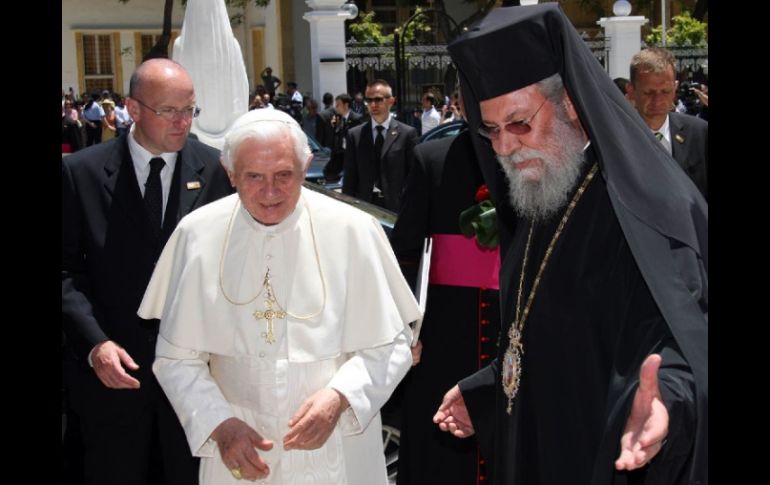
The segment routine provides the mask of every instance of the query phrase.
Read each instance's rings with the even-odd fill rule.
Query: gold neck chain
[[[307,315],[297,315],[284,310],[275,298],[274,291],[270,281],[270,270],[268,268],[262,285],[258,293],[253,297],[245,301],[237,301],[228,296],[225,290],[224,283],[224,262],[236,213],[241,205],[240,200],[237,200],[229,220],[226,236],[224,241],[220,260],[219,277],[219,281],[220,289],[225,299],[230,303],[237,306],[247,305],[253,302],[261,295],[263,291],[267,291],[266,307],[268,308],[268,312],[255,312],[254,316],[258,319],[266,318],[265,313],[283,318],[288,315],[296,319],[305,320],[314,318],[324,310],[327,299],[327,292],[318,250],[313,222],[312,215],[306,202],[303,197],[303,203],[308,216],[309,223],[315,258],[322,287],[323,299],[321,307],[314,313]],[[277,307],[279,311],[275,312],[271,309],[274,303]],[[271,319],[268,319],[268,325],[271,326]]]
[[[504,357],[503,368],[503,389],[508,398],[507,414],[511,414],[513,401],[518,391],[522,371],[521,357],[524,352],[523,345],[523,331],[525,323],[545,269],[555,246],[573,210],[598,170],[598,166],[595,162],[588,173],[570,202],[549,243],[527,298],[523,311],[520,311],[526,269],[535,223],[531,222],[523,258],[516,303],[515,318],[508,331],[509,345]]]

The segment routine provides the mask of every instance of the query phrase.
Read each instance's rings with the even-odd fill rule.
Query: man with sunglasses
[[[416,129],[395,119],[390,110],[396,100],[392,95],[391,87],[386,81],[379,79],[368,84],[365,93],[365,99],[371,118],[368,122],[351,129],[347,134],[342,192],[395,212],[399,209],[403,187],[412,164],[414,147],[418,137]]]
[[[188,138],[192,120],[198,114],[192,80],[181,64],[165,59],[152,59],[138,66],[131,79],[127,108],[134,122],[129,133],[62,159],[62,313],[67,345],[63,364],[71,411],[79,417],[85,450],[84,483],[89,484],[136,484],[157,483],[186,485],[198,483],[198,465],[188,447],[180,423],[151,371],[158,331],[158,320],[142,320],[136,313],[159,254],[178,221],[190,211],[233,192],[226,173],[219,163],[219,151]]]
[[[491,460],[492,484],[706,484],[708,480],[708,274],[708,206],[698,190],[672,160],[612,82],[557,4],[498,8],[448,47],[460,74],[469,123],[482,169],[496,203],[502,255],[500,278],[502,328],[498,359],[450,389],[433,418],[441,429],[461,438],[477,435],[483,456]],[[501,45],[509,46],[505,62],[490,54]]]

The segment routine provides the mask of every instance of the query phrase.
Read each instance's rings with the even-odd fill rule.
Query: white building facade
[[[117,0],[62,0],[62,87],[66,92],[71,86],[76,93],[108,90],[127,95],[131,74],[146,52],[154,45],[162,30],[164,1],[160,0],[131,0],[127,3],[121,3]],[[311,90],[309,43],[309,24],[301,18],[309,8],[300,0],[272,0],[267,7],[256,7],[252,2],[245,10],[229,9],[230,15],[243,15],[240,24],[233,27],[233,32],[241,46],[251,91],[261,82],[259,75],[266,66],[273,67],[273,74],[284,82],[297,81],[302,92]],[[172,21],[172,38],[169,48],[169,58],[172,54],[173,40],[180,34],[185,12],[180,0],[175,0]]]

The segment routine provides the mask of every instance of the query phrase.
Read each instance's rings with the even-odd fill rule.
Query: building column
[[[336,96],[347,91],[344,28],[344,21],[350,17],[345,11],[339,8],[346,2],[342,0],[306,0],[307,5],[313,9],[303,15],[303,19],[310,23],[310,41],[312,74],[313,96],[320,104],[322,93],[329,92]]]
[[[619,77],[629,78],[630,72],[630,63],[633,56],[641,50],[641,26],[647,23],[648,19],[642,16],[615,16],[609,18],[603,17],[596,23],[605,29],[605,39],[609,39],[609,50],[607,59],[609,66],[608,73],[612,79]]]

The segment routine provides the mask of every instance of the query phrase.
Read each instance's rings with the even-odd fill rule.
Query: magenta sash
[[[492,289],[499,290],[500,257],[499,246],[493,249],[486,248],[477,244],[475,238],[452,234],[433,234],[432,239],[432,252],[429,283],[434,284]]]

